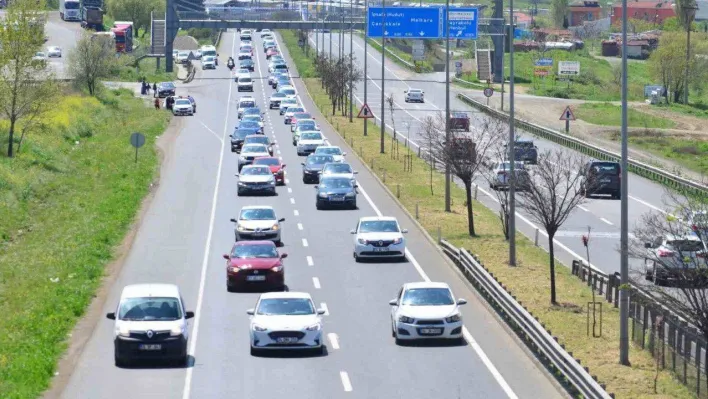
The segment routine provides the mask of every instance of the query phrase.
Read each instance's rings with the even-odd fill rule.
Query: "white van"
[[[215,65],[218,65],[218,55],[216,48],[213,46],[210,45],[206,46],[202,46],[200,49],[202,57],[209,56],[213,56],[215,61]]]

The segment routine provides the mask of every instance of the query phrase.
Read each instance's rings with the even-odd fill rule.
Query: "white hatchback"
[[[353,256],[357,262],[366,258],[394,258],[405,260],[406,243],[403,234],[408,233],[408,230],[400,228],[396,218],[392,217],[362,217],[359,221],[356,228],[349,233],[355,235]]]

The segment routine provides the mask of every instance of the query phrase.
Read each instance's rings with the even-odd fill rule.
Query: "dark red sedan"
[[[230,254],[222,255],[226,261],[226,273],[227,291],[232,292],[241,287],[254,285],[271,287],[280,290],[285,288],[284,271],[282,260],[287,257],[287,253],[279,254],[273,241],[239,241],[234,244]]]
[[[286,165],[281,163],[278,157],[259,157],[254,159],[252,165],[264,165],[269,167],[275,178],[277,185],[285,185],[285,178],[284,169]]]

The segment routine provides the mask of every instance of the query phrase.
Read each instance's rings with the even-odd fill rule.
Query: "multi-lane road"
[[[602,198],[592,198],[576,210],[556,235],[556,256],[569,266],[573,259],[585,259],[585,249],[580,238],[591,228],[590,257],[594,266],[607,273],[619,272],[620,264],[619,248],[620,226],[620,201]],[[396,129],[399,136],[410,136],[412,147],[417,148],[420,123],[427,115],[434,115],[445,110],[445,96],[444,73],[417,74],[401,67],[387,58],[384,69],[385,97],[393,94],[396,101],[394,116]],[[667,208],[664,197],[665,190],[661,185],[640,177],[630,174],[628,184],[629,211],[630,229],[648,212],[664,212]],[[381,116],[381,53],[368,45],[367,52],[368,66],[366,84],[363,80],[357,84],[354,92],[357,109],[364,101],[364,84],[367,85],[367,102],[376,116]],[[452,86],[450,90],[451,109],[468,112],[473,124],[486,116],[474,110],[456,97],[457,93],[468,94],[481,99],[480,93]],[[518,211],[516,225],[519,230],[529,237],[536,238],[535,228],[540,227],[539,245],[547,248],[547,240],[542,227],[533,221],[528,214]],[[498,209],[496,198],[484,180],[480,179],[479,200],[492,209]],[[404,103],[404,91],[411,88],[422,89],[425,93],[425,103]],[[364,65],[364,40],[355,34],[353,41],[353,53],[358,65]],[[320,48],[329,53],[330,45],[330,34],[311,34],[310,43],[314,49],[317,35]],[[540,152],[551,149],[559,149],[557,144],[537,138],[535,140]],[[338,57],[340,40],[337,32],[331,32],[333,57]],[[633,277],[643,271],[643,262],[632,260],[630,266]],[[346,55],[350,52],[350,36],[345,33],[343,50]],[[394,124],[390,117],[387,104],[384,119],[389,128]],[[531,138],[530,134],[518,130],[517,136]]]
[[[237,123],[236,104],[240,95],[225,66],[213,71],[200,71],[195,80],[181,94],[191,94],[199,104],[197,115],[185,118],[161,175],[161,182],[115,284],[110,290],[104,312],[113,311],[123,286],[136,283],[159,282],[179,284],[189,310],[198,312],[191,324],[190,362],[187,368],[116,368],[113,361],[113,325],[108,319],[99,320],[63,392],[63,398],[292,398],[478,398],[549,398],[564,397],[546,375],[423,234],[355,157],[347,159],[359,173],[360,195],[358,210],[316,211],[314,187],[302,183],[300,161],[290,141],[291,133],[276,110],[268,111],[266,102],[273,90],[267,86],[267,66],[257,38],[254,98],[266,113],[266,133],[277,142],[276,152],[287,166],[287,183],[275,197],[237,197],[237,156],[229,151],[229,136]],[[269,204],[285,219],[283,233],[286,283],[291,291],[309,291],[317,303],[328,310],[324,318],[328,352],[324,357],[282,356],[252,357],[249,353],[249,321],[246,310],[254,306],[258,293],[227,293],[225,285],[225,263],[222,257],[233,245],[233,225],[229,221],[245,204]],[[424,280],[449,282],[456,296],[470,300],[463,310],[468,342],[465,346],[434,345],[396,346],[390,334],[389,302],[403,283]],[[353,241],[349,232],[361,216],[384,215],[397,217],[403,228],[409,228],[407,263],[355,263],[352,255]],[[223,35],[219,53],[227,55],[237,53],[238,39],[232,31]],[[301,101],[318,120],[326,121],[308,97],[301,81],[294,79]],[[321,128],[333,145],[347,146],[325,122]],[[290,67],[294,67],[286,49],[282,49]]]
[[[62,58],[49,58],[49,64],[58,77],[64,79],[69,78],[68,71],[68,56],[70,52],[75,46],[77,41],[80,39],[82,30],[80,26],[79,22],[62,21],[59,16],[58,12],[53,11],[47,13],[48,18],[45,27],[45,34],[49,39],[45,44],[44,49],[51,46],[59,46],[62,50]]]

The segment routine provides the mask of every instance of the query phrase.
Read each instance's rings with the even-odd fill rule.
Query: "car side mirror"
[[[305,163],[303,162],[300,163],[302,164],[300,165],[305,166]]]
[[[237,173],[233,175],[236,177],[239,177],[239,173]]]
[[[397,299],[393,299],[389,301],[389,305],[391,306],[395,306],[398,305],[398,301]]]
[[[354,188],[358,188],[360,186],[358,184],[354,184],[353,186]]]
[[[111,313],[107,313],[106,316],[108,319],[115,320],[116,318],[116,316],[114,312],[109,312]]]
[[[407,234],[409,232],[408,229],[403,229],[400,231],[404,234]]]
[[[353,174],[358,174],[358,171],[353,171]]]
[[[284,253],[280,255],[280,258],[283,259],[288,257],[288,254],[286,253]]]
[[[283,168],[284,168],[288,165],[284,164],[280,167]]]
[[[224,254],[222,255],[224,259],[229,260],[230,258],[228,254]]]
[[[255,313],[255,309],[249,309],[245,312],[249,315],[253,316]]]
[[[277,220],[279,221],[277,222],[284,222],[285,220],[285,218],[281,218]]]
[[[356,234],[356,230],[350,230],[350,234],[354,234],[352,235]]]
[[[237,220],[235,218],[231,218],[230,221],[234,223],[237,223]]]
[[[342,156],[346,156],[347,154],[348,153],[344,152],[343,151]]]
[[[404,93],[407,93],[409,91],[405,90]]]
[[[457,305],[463,305],[467,304],[467,300],[462,298],[459,298],[457,301]]]
[[[190,319],[195,317],[195,313],[192,311],[187,311],[185,314],[185,319]]]
[[[318,315],[325,315],[326,313],[327,312],[323,309],[318,309],[317,312]]]
[[[650,248],[652,247],[651,243],[648,243],[648,242],[644,244],[645,249],[646,248]]]
[[[315,185],[314,188],[317,189],[320,187],[317,185]]]

